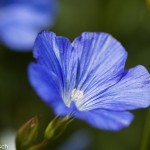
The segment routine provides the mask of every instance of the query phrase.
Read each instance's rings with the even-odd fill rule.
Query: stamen
[[[73,89],[71,96],[71,99],[75,101],[78,101],[82,99],[84,95],[83,91],[77,90],[78,89]]]

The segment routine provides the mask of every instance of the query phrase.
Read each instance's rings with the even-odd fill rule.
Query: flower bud
[[[19,150],[25,150],[32,145],[33,145],[33,144],[35,141],[37,137],[39,126],[39,120],[38,116],[36,116],[34,117],[29,120],[23,125],[21,127],[18,131],[16,137],[16,149]]]
[[[66,127],[71,121],[72,119],[67,117],[67,116],[63,118],[59,116],[55,117],[57,118],[53,118],[55,119],[51,121],[48,125],[45,131],[44,138],[48,140],[52,138],[56,138],[57,137],[63,132]]]

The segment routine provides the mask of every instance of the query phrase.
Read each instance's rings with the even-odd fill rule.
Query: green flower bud
[[[56,138],[65,130],[66,126],[70,123],[72,119],[67,116],[63,118],[59,116],[55,117],[57,118],[53,118],[55,119],[51,121],[48,125],[45,131],[44,138],[48,140],[52,138]]]
[[[34,117],[29,120],[22,126],[21,127],[18,131],[16,137],[16,149],[19,150],[25,150],[34,143],[37,137],[39,126],[39,120],[38,116],[36,116]]]

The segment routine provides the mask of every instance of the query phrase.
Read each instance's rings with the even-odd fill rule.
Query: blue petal
[[[130,69],[129,69],[119,82],[110,88],[102,94],[99,98],[101,102],[99,104],[107,109],[116,110],[130,110],[140,108],[145,108],[149,106],[150,104],[150,75],[146,68],[142,66],[137,66],[137,67]]]
[[[0,40],[6,44],[9,47],[14,50],[26,51],[31,49],[33,46],[36,37],[39,31],[52,25],[54,21],[54,18],[56,13],[57,5],[57,1],[53,0],[25,0],[20,1],[20,0],[11,0],[4,2],[0,5],[0,17],[2,21],[1,20],[0,27]],[[10,16],[11,13],[11,18]]]
[[[32,63],[32,64],[29,65],[28,74],[29,72],[29,79],[31,84],[40,97],[50,106],[52,106],[55,111],[55,113],[61,115],[68,114],[68,109],[64,103],[62,99],[62,86],[57,77],[57,75],[52,72],[49,71],[49,72],[43,67],[40,65]]]
[[[99,129],[108,130],[112,130],[116,131],[121,129],[130,125],[130,124],[133,119],[133,115],[130,113],[126,111],[114,111],[104,110],[96,109],[98,110],[86,111],[81,112],[77,112],[73,115],[78,118],[86,121],[94,127],[98,128]]]
[[[33,28],[28,27],[21,25],[23,26],[13,25],[12,23],[11,27],[7,28],[7,30],[1,30],[1,32],[0,32],[3,37],[1,37],[1,41],[10,48],[16,51],[20,50],[23,51],[30,51],[33,46],[34,41],[37,35],[37,31],[32,29]]]
[[[57,47],[57,45],[55,45],[55,39],[56,35],[52,32],[44,31],[45,32],[41,32],[38,36],[35,42],[33,54],[34,54],[34,56],[40,65],[42,65],[48,69],[49,70],[55,73],[59,79],[59,80],[63,80],[62,77],[62,72],[60,63],[58,59],[59,59],[59,55],[60,55],[59,51]]]
[[[104,109],[117,110],[130,110],[140,108],[144,108],[149,106],[150,104],[150,76],[147,70],[142,66],[138,66],[136,67],[131,69],[127,71],[126,72],[119,82],[112,86],[102,93],[101,94],[94,97],[88,101],[84,103],[84,105],[85,109],[89,110],[90,109],[95,109],[100,108]]]
[[[122,76],[122,74],[124,71],[124,67],[127,56],[127,54],[125,50],[120,43],[116,40],[110,35],[105,33],[90,33],[86,32],[74,40],[73,44],[72,44],[78,52],[79,56],[79,60],[80,64],[79,63],[80,74],[77,83],[77,88],[82,91],[84,92],[84,97],[82,101],[81,101],[77,104],[78,106],[82,105],[87,101],[91,99],[97,95],[99,95],[109,87],[115,84],[119,81]]]
[[[78,60],[77,51],[75,51],[71,45],[70,41],[67,38],[63,37],[57,36],[52,32],[44,31],[39,34],[35,43],[34,54],[35,58],[37,59],[39,64],[44,66],[49,70],[56,74],[61,83],[63,87],[63,94],[64,92],[63,98],[66,104],[66,105],[70,105],[70,94],[72,90],[75,86],[76,82],[77,70]]]

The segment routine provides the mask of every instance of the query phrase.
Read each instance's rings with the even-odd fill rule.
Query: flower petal
[[[116,131],[121,129],[130,125],[130,124],[133,119],[133,115],[130,113],[126,111],[115,111],[103,110],[98,109],[96,110],[79,112],[74,115],[78,118],[86,121],[93,126],[100,129],[108,130],[112,130]]]
[[[140,108],[144,108],[149,106],[150,104],[150,76],[147,70],[142,66],[137,66],[137,67],[130,69],[127,71],[126,72],[120,81],[98,96],[90,100],[90,102],[85,103],[86,107],[86,109],[91,109],[102,108],[114,110],[130,110]]]
[[[6,44],[7,46],[15,51],[21,50],[22,51],[30,51],[30,50],[33,46],[34,41],[37,35],[37,31],[36,31],[31,28],[25,27],[27,26],[19,25],[19,26],[15,24],[11,24],[11,27],[10,27],[6,30],[1,30],[0,32],[3,37],[0,36],[0,40]],[[8,24],[4,27],[6,28],[8,26]],[[9,23],[9,27],[10,25]]]
[[[18,51],[18,50],[22,51],[26,51],[31,50],[34,44],[35,39],[38,33],[42,29],[52,26],[55,16],[57,8],[57,1],[55,0],[27,0],[19,1],[21,0],[6,0],[6,2],[3,0],[1,5],[0,3],[0,17],[2,21],[0,23],[0,40],[6,44],[9,47],[14,50]],[[10,16],[11,13],[11,18]]]
[[[60,80],[63,87],[63,93],[66,93],[63,95],[63,99],[66,104],[66,105],[70,105],[70,99],[69,94],[72,92],[70,92],[74,87],[76,83],[77,69],[78,62],[77,51],[74,50],[76,49],[73,49],[70,42],[67,38],[58,36],[57,36],[52,32],[45,31],[41,32],[37,38],[35,45],[34,51],[34,55],[35,57],[38,61],[38,63],[44,66],[49,70],[50,70],[57,75],[58,79]]]
[[[62,99],[61,91],[62,89],[61,85],[62,86],[57,77],[56,74],[53,73],[49,71],[49,72],[44,68],[40,65],[33,63],[32,62],[29,66],[28,70],[29,76],[29,80],[32,86],[38,94],[47,104],[52,106],[55,111],[56,114],[67,114],[69,110],[68,109],[65,105]]]
[[[34,54],[34,56],[38,62],[40,64],[44,66],[48,69],[49,69],[60,77],[60,79],[62,79],[61,68],[58,58],[60,53],[59,52],[58,47],[57,49],[57,45],[55,45],[55,39],[56,35],[52,32],[47,32],[46,31],[39,33],[39,34],[35,42],[33,54]]]
[[[124,71],[124,67],[127,55],[126,51],[124,49],[121,44],[110,35],[105,33],[90,33],[86,32],[74,40],[73,44],[72,44],[78,52],[79,56],[80,67],[80,74],[77,82],[78,84],[78,89],[84,92],[84,99],[77,104],[78,106],[83,105],[86,101],[90,99],[94,96],[102,92],[119,81],[122,76],[122,74]]]

